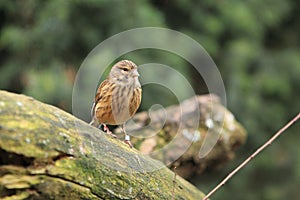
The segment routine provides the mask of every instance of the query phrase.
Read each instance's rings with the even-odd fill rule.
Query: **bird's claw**
[[[114,138],[118,138],[118,136],[114,134],[110,131],[105,133],[107,133],[107,134]]]
[[[126,134],[125,133],[125,138],[124,142],[129,145],[130,148],[134,147],[133,146],[131,142],[130,141],[130,136]]]
[[[133,148],[133,146],[131,142],[129,141],[131,140],[124,140],[125,143],[129,145],[130,148]]]
[[[105,124],[103,128],[103,129],[106,133],[107,134],[114,138],[118,138],[117,135],[113,134]]]

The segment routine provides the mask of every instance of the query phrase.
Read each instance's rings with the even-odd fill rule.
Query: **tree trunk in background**
[[[132,131],[138,136],[142,135],[146,136],[150,135],[152,137],[136,138],[133,137],[132,141],[137,149],[146,154],[154,151],[158,151],[154,156],[164,162],[169,163],[178,157],[179,152],[184,152],[174,164],[177,168],[176,172],[181,176],[185,178],[194,177],[203,173],[207,169],[218,169],[222,167],[234,158],[235,150],[245,142],[246,136],[246,131],[235,119],[232,113],[225,108],[220,102],[219,98],[214,95],[201,95],[185,100],[179,105],[170,106],[163,111],[161,109],[151,112],[150,115],[146,112],[137,113],[134,118],[135,124],[131,126],[128,123],[127,128]],[[203,158],[199,156],[200,149],[204,146],[204,141],[213,147]],[[159,151],[161,148],[171,143],[172,141],[172,148]],[[196,131],[190,128],[193,123],[198,123]],[[196,116],[195,111],[200,112],[200,117],[195,121]],[[152,130],[160,129],[158,133]],[[141,127],[140,129],[134,127]],[[187,144],[189,148],[186,149]],[[162,122],[164,123],[162,127]]]

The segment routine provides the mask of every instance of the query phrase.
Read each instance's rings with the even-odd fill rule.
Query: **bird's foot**
[[[124,142],[129,145],[130,148],[133,148],[133,146],[131,142],[130,141],[130,136],[129,135],[125,135],[125,139]]]
[[[113,134],[105,124],[102,126],[104,126],[103,129],[106,133],[107,134],[114,138],[118,138],[117,135]]]

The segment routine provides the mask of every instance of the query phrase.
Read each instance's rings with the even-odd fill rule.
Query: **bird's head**
[[[134,81],[138,81],[138,79],[139,73],[138,73],[136,64],[131,61],[127,60],[124,60],[120,61],[113,66],[110,72],[109,77],[119,82],[126,83],[128,83]]]

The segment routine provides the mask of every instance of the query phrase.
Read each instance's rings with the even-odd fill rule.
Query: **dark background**
[[[228,173],[289,120],[300,111],[300,2],[296,0],[250,0],[246,1],[230,0],[124,0],[103,0],[69,1],[57,0],[47,1],[29,0],[23,1],[11,0],[1,0],[0,5],[0,89],[30,95],[41,101],[55,105],[71,113],[72,89],[77,70],[88,53],[97,45],[110,36],[132,28],[150,26],[171,28],[186,34],[201,44],[213,59],[220,70],[226,89],[228,107],[245,127],[249,134],[246,144],[239,149],[236,159],[225,168],[218,171],[211,171],[191,181],[206,193],[211,189]],[[254,160],[214,195],[213,199],[241,199],[245,200],[262,199],[278,200],[285,199],[297,199],[300,195],[300,142],[299,123],[285,132],[283,136]],[[154,52],[146,50],[141,52],[135,52],[137,63],[150,62],[160,56],[165,64],[173,66],[184,74],[190,77],[198,94],[206,93],[205,85],[193,76],[192,70],[186,62],[182,62],[176,56],[158,51]],[[144,98],[141,110],[146,109],[157,97],[154,91],[151,98]],[[172,96],[159,103],[166,105],[175,103]],[[151,89],[161,94],[161,89]]]

